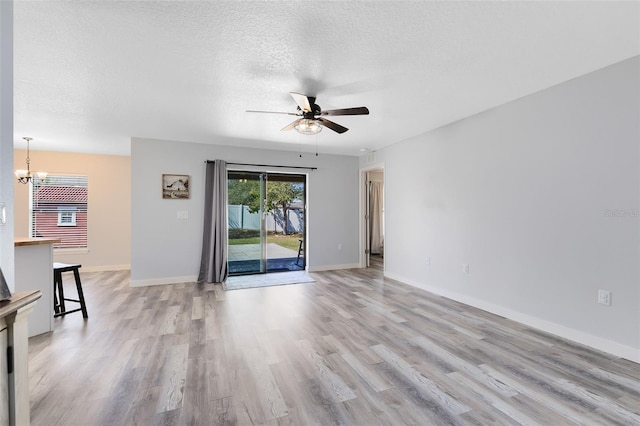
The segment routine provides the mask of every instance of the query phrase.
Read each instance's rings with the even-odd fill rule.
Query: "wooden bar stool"
[[[67,264],[54,262],[53,266],[54,274],[54,317],[62,316],[71,313],[81,311],[84,318],[88,318],[86,306],[79,273],[80,264]],[[73,272],[75,280],[78,295],[78,299],[65,298],[64,294],[62,274],[65,272]],[[70,310],[66,310],[65,301],[75,302],[80,304],[80,308]]]
[[[303,239],[299,239],[299,246],[296,263],[295,264],[299,266],[300,266],[299,263],[301,259],[303,260],[303,264],[302,266],[304,269],[304,241]]]

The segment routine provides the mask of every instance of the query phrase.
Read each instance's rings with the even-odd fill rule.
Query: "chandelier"
[[[30,141],[33,140],[31,137],[23,137],[27,144],[27,153],[26,160],[27,170],[16,170],[15,173],[19,183],[26,184],[32,181],[34,175],[38,177],[38,179],[43,180],[47,177],[47,172],[36,172],[35,171],[33,175],[30,170]]]

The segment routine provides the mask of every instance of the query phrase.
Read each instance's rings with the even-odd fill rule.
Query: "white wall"
[[[636,361],[640,361],[640,276],[639,272],[640,144],[640,59],[636,57],[379,151],[376,160],[385,164],[386,204],[386,275],[409,283]],[[598,289],[611,290],[613,303],[608,307],[596,303]],[[360,158],[361,168],[366,168],[367,156]],[[469,274],[463,273],[463,264],[469,264]]]
[[[221,159],[230,162],[315,167],[319,169],[308,173],[308,263],[310,270],[356,267],[358,263],[358,157],[304,154],[302,159],[297,152],[265,150],[227,146],[232,140],[216,140],[217,145],[132,138],[131,144],[132,208],[132,233],[131,282],[133,286],[195,281],[199,270],[202,240],[204,197],[205,160]],[[187,200],[162,200],[161,187],[162,173],[191,175],[191,198]],[[188,219],[176,219],[177,211],[188,211]],[[267,171],[283,171],[283,169],[272,169]]]
[[[15,292],[14,267],[14,238],[13,215],[13,88],[13,1],[0,1],[0,202],[5,203],[7,222],[4,226],[0,225],[0,265],[7,281],[10,290]]]

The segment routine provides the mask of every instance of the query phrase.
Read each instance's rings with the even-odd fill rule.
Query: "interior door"
[[[228,195],[227,199],[228,213],[228,257],[229,275],[238,275],[262,273],[266,273],[266,234],[265,219],[266,191],[265,186],[267,174],[258,172],[228,171]]]
[[[365,178],[365,217],[364,216],[365,222],[365,267],[369,267],[370,265],[371,242],[370,235],[371,228],[370,224],[371,214],[370,198],[371,182],[369,177],[369,173],[366,173]]]

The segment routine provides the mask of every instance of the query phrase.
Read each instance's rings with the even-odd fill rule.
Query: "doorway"
[[[304,270],[306,266],[306,175],[295,174],[245,171],[228,171],[228,195],[227,199],[228,217],[228,263],[230,276]]]
[[[378,168],[367,170],[362,172],[363,182],[363,229],[364,266],[384,269],[385,224],[384,215],[384,169]]]

